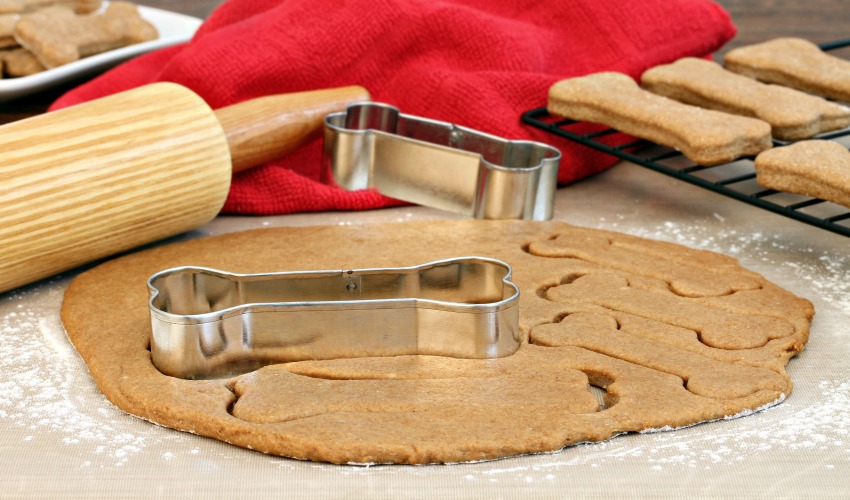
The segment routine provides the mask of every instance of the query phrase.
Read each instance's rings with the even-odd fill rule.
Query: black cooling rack
[[[562,137],[644,167],[781,215],[846,236],[850,236],[850,212],[846,207],[816,198],[765,189],[757,184],[753,157],[745,157],[730,163],[712,166],[697,165],[678,151],[643,140],[636,140],[613,129],[556,117],[549,115],[545,107],[528,110],[522,116],[523,122]],[[817,139],[834,140],[847,146],[850,142],[850,128],[818,135]],[[820,46],[825,51],[850,46],[850,39],[827,43]],[[788,145],[787,142],[774,140],[774,146]]]

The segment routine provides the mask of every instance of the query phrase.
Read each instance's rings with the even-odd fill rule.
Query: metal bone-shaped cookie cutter
[[[164,374],[189,379],[216,377],[243,373],[271,363],[311,359],[424,354],[466,358],[490,358],[510,355],[519,348],[518,310],[519,290],[511,281],[511,266],[498,260],[480,257],[465,257],[428,263],[414,267],[248,274],[237,274],[201,267],[181,267],[161,271],[148,279],[152,327],[151,350],[153,364]]]
[[[402,114],[395,107],[378,103],[357,103],[349,106],[346,111],[329,114],[325,119],[324,156],[323,174],[327,180],[346,190],[373,188],[389,197],[483,219],[511,219],[546,220],[551,219],[561,153],[556,148],[537,142],[507,140],[471,129],[443,122]]]

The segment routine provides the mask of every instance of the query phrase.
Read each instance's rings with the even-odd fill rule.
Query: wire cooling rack
[[[592,132],[587,132],[589,124],[563,119],[549,115],[545,107],[528,110],[522,116],[523,122],[591,148],[610,154],[624,160],[781,215],[846,236],[850,237],[850,210],[846,207],[820,199],[762,188],[757,184],[753,157],[745,157],[730,163],[712,166],[697,165],[678,151],[643,140],[636,140],[613,129],[596,127]],[[850,142],[850,128],[818,135],[816,139],[833,140],[848,146]],[[850,46],[850,39],[827,43],[819,46],[826,51]],[[774,146],[784,146],[787,142],[774,140]]]

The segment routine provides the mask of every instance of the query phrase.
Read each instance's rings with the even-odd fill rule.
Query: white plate
[[[9,100],[39,91],[74,79],[104,71],[140,54],[188,41],[202,23],[201,19],[181,14],[139,5],[139,11],[142,17],[153,24],[159,32],[159,37],[154,40],[121,48],[84,58],[74,62],[25,77],[0,79],[0,102]]]

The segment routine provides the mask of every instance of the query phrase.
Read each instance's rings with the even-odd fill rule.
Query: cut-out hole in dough
[[[551,282],[541,286],[537,290],[537,295],[542,298],[546,299],[548,290],[562,285],[567,285],[572,283],[583,276],[583,273],[571,273],[562,277],[559,281],[555,283]]]
[[[681,247],[662,242],[636,241],[625,235],[612,236],[600,233],[590,233],[582,231],[577,234],[564,234],[527,243],[522,247],[530,255],[552,259],[576,259],[611,270],[615,270],[665,282],[670,291],[683,297],[716,297],[725,296],[741,290],[756,290],[761,288],[761,282],[756,278],[736,272],[737,264],[731,258],[699,250],[687,249],[682,251]]]
[[[676,377],[685,390],[699,396],[723,399],[731,399],[748,396],[762,390],[777,391],[786,390],[787,382],[781,375],[766,368],[740,365],[732,362],[717,360],[683,348],[657,342],[639,335],[634,335],[620,327],[621,323],[611,315],[599,313],[578,312],[567,316],[558,324],[541,324],[531,330],[530,342],[539,345],[553,347],[573,346]],[[608,388],[610,383],[607,378],[585,371],[591,385]]]
[[[235,405],[239,398],[239,396],[234,388],[231,383],[229,383],[224,385],[225,388],[230,391],[233,395],[233,399],[229,403],[226,408],[227,413],[232,416]]]
[[[543,241],[552,241],[558,238],[559,234],[552,234],[547,237],[542,239],[536,239],[529,241],[524,242],[520,247],[523,252],[533,256],[538,257],[548,258],[548,256],[543,255],[539,255],[531,251],[531,245],[538,242]]]
[[[710,347],[730,350],[759,348],[767,344],[770,340],[792,336],[795,332],[793,325],[784,319],[754,311],[748,312],[718,305],[708,302],[685,298],[665,292],[647,290],[630,286],[627,277],[611,273],[592,273],[584,275],[570,283],[548,288],[543,296],[546,300],[563,303],[577,302],[590,304],[612,310],[627,313],[695,331],[700,341]]]
[[[601,387],[593,385],[590,385],[590,390],[592,394],[596,397],[599,404],[599,411],[603,411],[608,409],[608,405],[605,400],[606,394],[607,396],[607,391]]]
[[[596,397],[598,404],[598,411],[603,411],[608,409],[615,405],[617,401],[617,397],[608,392],[607,388],[614,382],[610,376],[600,372],[589,371],[584,372],[588,379],[590,392]]]

